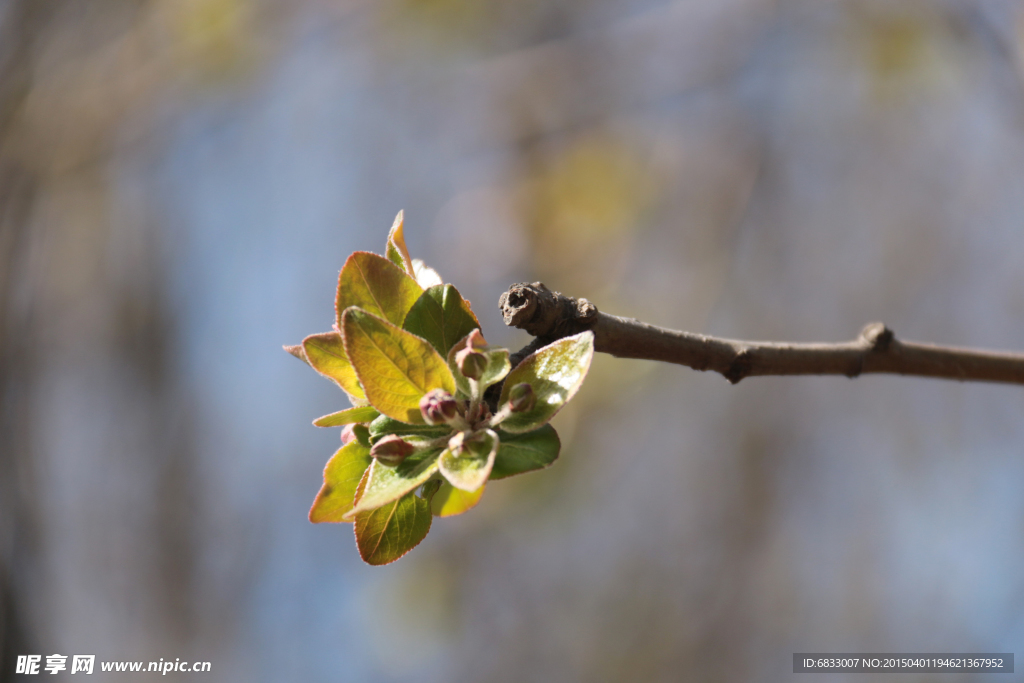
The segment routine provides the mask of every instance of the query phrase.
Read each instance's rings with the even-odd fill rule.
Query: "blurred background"
[[[311,525],[305,518],[340,430],[313,428],[311,419],[347,406],[340,391],[280,349],[331,326],[336,275],[350,251],[382,251],[394,213],[405,208],[408,245],[472,301],[490,342],[517,348],[529,338],[501,324],[496,299],[511,282],[538,280],[614,313],[691,331],[745,338],[811,341],[849,340],[870,320],[884,320],[903,339],[1024,350],[1024,4],[1000,1],[738,0],[293,0],[0,0],[0,681],[13,680],[17,654],[94,653],[98,660],[208,660],[213,672],[176,677],[220,681],[791,681],[792,652],[1024,652],[1024,393],[1020,388],[887,377],[751,378],[738,385],[681,367],[599,357],[577,399],[555,419],[565,448],[552,470],[495,483],[472,513],[435,523],[428,540],[400,562],[379,570],[360,563],[348,525]]]

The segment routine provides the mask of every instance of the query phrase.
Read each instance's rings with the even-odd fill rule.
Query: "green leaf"
[[[309,521],[315,523],[351,521],[342,519],[353,507],[356,490],[361,479],[372,461],[369,448],[356,439],[338,450],[328,462],[324,470],[324,482],[309,512]]]
[[[487,367],[478,381],[481,393],[488,387],[504,378],[510,370],[509,351],[503,348],[488,346],[480,333],[478,334],[482,344],[477,345],[476,349],[486,355],[488,359]],[[471,396],[471,390],[469,380],[462,375],[456,362],[456,354],[467,346],[470,341],[469,334],[455,343],[448,353],[447,360],[448,366],[455,379],[459,391],[466,396]]]
[[[431,500],[431,510],[434,516],[441,517],[448,517],[461,514],[476,506],[482,497],[486,484],[475,491],[469,492],[454,488],[448,481],[442,481],[440,487]]]
[[[345,516],[345,522],[360,512],[377,508],[398,499],[427,481],[438,469],[438,455],[442,449],[429,451],[422,451],[411,455],[398,465],[386,465],[376,460],[371,464],[367,479],[356,504]]]
[[[549,423],[539,429],[521,434],[511,434],[498,429],[500,444],[490,478],[495,480],[548,467],[557,459],[560,449],[560,441],[556,431]]]
[[[522,433],[536,429],[548,422],[551,418],[576,392],[585,378],[594,352],[592,331],[585,331],[576,335],[560,339],[530,355],[507,375],[498,406],[503,406],[508,400],[510,388],[525,381],[531,385],[536,396],[536,404],[532,410],[512,414],[501,423],[501,429],[514,433]]]
[[[332,380],[354,399],[365,399],[366,395],[359,383],[356,372],[349,361],[346,353],[341,335],[336,331],[309,335],[303,340],[302,347],[307,360],[312,367],[324,376]]]
[[[369,428],[370,442],[375,443],[381,438],[389,434],[396,434],[402,436],[416,436],[425,439],[435,439],[452,433],[451,427],[444,425],[433,426],[424,424],[412,425],[389,417],[385,415],[381,415],[370,423]]]
[[[360,423],[370,423],[381,414],[371,406],[361,406],[340,411],[320,417],[313,421],[313,426],[324,427],[334,427]]]
[[[419,400],[430,390],[440,388],[455,394],[455,381],[446,363],[428,342],[358,308],[348,308],[343,315],[344,342],[346,351],[370,402],[378,411],[395,419],[412,424],[422,424],[424,421],[419,409]]]
[[[390,563],[402,557],[422,541],[429,531],[432,519],[430,502],[411,492],[403,497],[384,506],[359,513],[356,517],[354,528],[357,545],[361,558],[370,565],[382,565]]]
[[[455,488],[469,492],[478,490],[485,484],[492,470],[499,444],[499,437],[493,430],[486,430],[473,435],[481,440],[474,443],[468,437],[459,454],[447,448],[443,451],[438,459],[439,471]]]
[[[347,260],[340,274],[335,305],[338,323],[340,327],[342,315],[347,308],[356,306],[372,314],[385,319],[396,325],[402,324],[408,311],[424,290],[404,271],[383,257],[367,252],[355,252]]]
[[[449,284],[433,286],[425,291],[413,305],[406,316],[403,325],[404,329],[429,341],[442,357],[446,357],[450,349],[473,330],[481,326],[474,315],[455,287]]]
[[[404,238],[404,211],[399,211],[396,217],[388,236],[386,247],[386,258],[400,268],[409,275],[414,277],[415,273],[413,269],[412,260],[408,251]]]

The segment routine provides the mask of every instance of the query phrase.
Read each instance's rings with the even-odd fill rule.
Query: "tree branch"
[[[731,340],[660,328],[636,320],[603,313],[585,299],[575,299],[550,290],[541,283],[517,283],[501,296],[499,304],[506,324],[522,329],[536,337],[531,343],[512,356],[513,367],[536,349],[560,338],[589,329],[595,333],[595,350],[618,357],[653,360],[685,365],[696,370],[718,372],[733,384],[749,376],[778,375],[844,375],[851,378],[870,373],[898,374],[946,379],[1024,384],[1024,354],[939,346],[923,343],[897,340],[891,330],[881,323],[869,323],[855,340],[838,343],[798,343]]]

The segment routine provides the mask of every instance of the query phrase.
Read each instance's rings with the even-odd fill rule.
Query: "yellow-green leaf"
[[[500,444],[490,478],[494,480],[548,467],[558,458],[560,447],[560,440],[555,430],[549,423],[539,429],[520,434],[511,434],[498,429]]]
[[[429,501],[419,497],[414,493],[409,493],[401,498],[382,507],[360,513],[356,518],[354,528],[357,545],[361,558],[370,565],[383,565],[393,562],[402,557],[422,541],[429,531],[432,519]]]
[[[454,488],[448,481],[444,481],[431,500],[431,510],[434,516],[441,517],[447,517],[461,514],[476,506],[482,497],[485,489],[485,485],[474,491],[469,492]]]
[[[347,260],[340,274],[336,300],[336,310],[339,327],[343,312],[352,305],[400,326],[410,308],[424,290],[404,271],[383,257],[367,252],[355,252]]]
[[[332,380],[354,399],[364,399],[366,395],[359,383],[356,372],[348,360],[341,335],[336,331],[309,335],[302,343],[302,348],[309,364],[319,373]]]
[[[334,427],[360,423],[370,423],[380,415],[378,411],[371,406],[361,406],[340,411],[323,416],[313,421],[313,426],[324,427]]]
[[[396,217],[388,236],[386,247],[386,257],[393,263],[409,275],[415,277],[411,258],[404,239],[404,211],[399,211]]]
[[[403,325],[404,329],[429,341],[442,357],[446,357],[450,349],[473,330],[480,327],[479,322],[455,287],[449,284],[433,286],[426,290],[413,305],[407,314]]]
[[[424,421],[419,409],[419,401],[428,391],[439,388],[455,394],[455,381],[445,361],[427,341],[358,308],[348,308],[343,315],[344,345],[370,403],[380,412],[402,422],[421,425]]]
[[[357,439],[354,439],[337,451],[328,462],[324,470],[324,482],[309,512],[309,519],[312,523],[349,521],[342,519],[353,507],[358,484],[372,461],[369,448]]]
[[[522,433],[536,429],[548,422],[551,418],[576,392],[585,378],[594,352],[592,331],[585,331],[578,334],[560,339],[530,355],[508,374],[504,383],[500,400],[502,407],[508,400],[511,387],[524,382],[531,385],[536,396],[536,405],[530,410],[512,414],[501,423],[502,430],[514,433]]]
[[[438,469],[437,461],[440,448],[432,451],[416,453],[398,465],[386,465],[377,460],[372,463],[365,483],[362,487],[357,503],[346,515],[346,522],[362,511],[377,508],[396,500],[426,482]]]

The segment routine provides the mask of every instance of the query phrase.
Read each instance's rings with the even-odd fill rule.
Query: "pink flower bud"
[[[509,401],[512,412],[524,412],[533,409],[536,404],[536,395],[529,383],[519,383],[512,387],[509,394]]]
[[[479,379],[485,371],[488,363],[487,358],[484,354],[474,350],[471,346],[469,346],[456,353],[455,359],[457,366],[464,377],[474,380]]]
[[[415,450],[413,446],[407,442],[401,439],[398,435],[391,434],[384,437],[372,446],[370,455],[385,465],[398,465]]]
[[[341,441],[343,445],[346,445],[357,438],[353,429],[357,426],[354,424],[349,424],[345,425],[341,432]]]
[[[458,405],[454,398],[447,392],[442,389],[434,389],[421,398],[419,405],[421,413],[426,423],[430,425],[446,424],[458,415]]]

